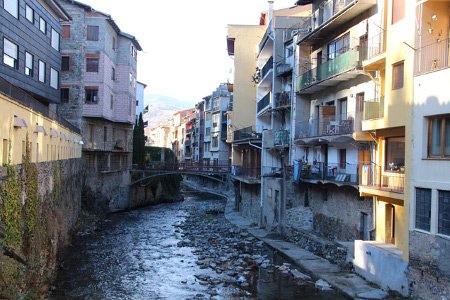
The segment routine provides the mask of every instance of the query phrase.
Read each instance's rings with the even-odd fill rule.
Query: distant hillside
[[[190,107],[194,107],[195,104],[193,102],[192,104],[187,101],[182,100],[168,96],[153,94],[146,94],[145,97],[145,103],[156,107],[160,107],[164,108],[180,110],[185,109]]]
[[[194,104],[191,105],[188,103],[178,99],[166,96],[160,95],[151,94],[147,94],[145,97],[145,103],[148,104],[148,112],[143,117],[144,121],[148,121],[148,127],[151,128],[155,127],[161,124],[166,124],[170,122],[172,115],[176,112],[190,107],[194,107]]]

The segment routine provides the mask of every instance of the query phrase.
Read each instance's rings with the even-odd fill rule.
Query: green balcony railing
[[[307,71],[301,75],[297,77],[297,91],[303,90],[323,81],[342,73],[346,72],[362,65],[361,64],[359,53],[358,49],[351,49],[346,52],[340,55],[335,58],[324,63],[313,69]]]
[[[375,99],[369,100],[365,100],[363,106],[364,116],[364,120],[369,120],[373,119],[382,118],[384,117],[384,97],[380,97]]]

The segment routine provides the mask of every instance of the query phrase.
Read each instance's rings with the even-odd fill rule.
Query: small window
[[[112,67],[111,74],[111,80],[115,81],[116,80],[115,69],[116,68]]]
[[[99,64],[99,58],[86,58],[86,72],[98,72]]]
[[[32,23],[34,23],[34,10],[28,5],[26,5],[26,19]]]
[[[112,50],[116,50],[116,38],[114,37],[112,37]]]
[[[445,191],[439,190],[438,193],[438,231],[439,234],[450,235],[450,191]]]
[[[19,10],[18,0],[4,0],[3,4],[3,8],[12,15],[16,18],[18,18],[18,8]]]
[[[58,89],[59,85],[59,72],[51,67],[50,70],[50,86],[54,88],[54,89]]]
[[[61,61],[61,71],[70,71],[70,56],[62,56]]]
[[[45,34],[46,34],[47,24],[45,20],[41,17],[40,16],[39,23],[39,27],[40,31],[44,33]]]
[[[416,203],[415,224],[415,228],[423,230],[430,231],[431,217],[431,189],[416,188]]]
[[[444,116],[431,117],[429,118],[428,139],[428,157],[445,158],[450,158],[450,115],[442,115]]]
[[[405,10],[405,0],[393,0],[392,3],[392,24],[394,24],[404,18]]]
[[[92,87],[90,88],[86,88],[85,91],[85,103],[90,104],[97,104],[98,102],[98,88],[96,87]]]
[[[293,46],[288,46],[287,48],[286,46],[285,53],[285,57],[288,58],[292,56],[293,54]]]
[[[11,41],[4,37],[3,42],[4,49],[3,54],[3,60],[4,64],[16,69],[18,68],[18,45],[17,45]]]
[[[61,103],[69,103],[70,97],[70,89],[66,87],[60,89],[61,97]]]
[[[60,37],[58,32],[52,28],[51,31],[51,45],[54,49],[59,51],[59,49]]]
[[[62,38],[65,39],[69,39],[70,37],[70,25],[62,25]]]
[[[28,76],[33,77],[33,62],[34,58],[33,55],[27,52],[25,52],[25,74]]]
[[[385,171],[404,173],[405,159],[405,137],[392,137],[390,138],[386,138],[385,143],[385,156],[386,160],[385,165]]]
[[[402,62],[400,63],[398,63],[392,66],[392,88],[393,90],[403,88],[404,80],[404,63]]]
[[[90,41],[98,41],[99,39],[99,26],[87,26],[87,40]]]
[[[38,62],[38,80],[43,83],[45,83],[46,73],[46,63],[40,60]]]
[[[113,95],[110,95],[110,109],[113,110],[113,104],[114,100],[113,102],[114,98]]]

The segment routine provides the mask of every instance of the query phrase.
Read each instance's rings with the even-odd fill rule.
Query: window
[[[62,38],[65,39],[69,39],[70,37],[70,25],[62,25]]]
[[[428,139],[428,157],[450,157],[450,115],[445,115],[441,116],[433,117],[429,118]]]
[[[386,143],[385,154],[386,161],[385,162],[385,171],[392,171],[404,173],[405,149],[405,137],[393,137],[391,138],[386,138],[385,143]]]
[[[430,231],[431,217],[431,189],[416,188],[416,201],[415,224],[415,228],[423,230]]]
[[[87,26],[87,40],[90,41],[98,41],[99,39],[99,27],[97,26]]]
[[[62,87],[60,90],[61,96],[61,103],[69,103],[70,97],[70,89],[66,87]]]
[[[18,68],[18,45],[15,44],[6,38],[4,38],[3,41],[4,50],[3,53],[3,60],[4,64],[5,64],[16,69]]]
[[[115,73],[115,69],[116,68],[112,67],[111,74],[111,80],[115,81],[116,77]]]
[[[25,73],[28,77],[29,76],[33,77],[33,59],[34,59],[33,55],[27,52],[25,52]]]
[[[439,190],[438,193],[438,232],[439,234],[450,235],[450,191],[445,191]]]
[[[52,28],[51,31],[51,45],[54,49],[59,51],[59,49],[60,37],[58,32]]]
[[[342,169],[346,169],[346,149],[339,149],[339,168]]]
[[[96,87],[86,87],[85,90],[85,103],[90,104],[94,104],[98,103],[98,88]]]
[[[114,98],[113,95],[110,95],[110,107],[111,111],[113,108],[113,104],[114,100],[113,102]]]
[[[392,3],[392,24],[394,24],[404,18],[405,4],[405,0],[393,0]]]
[[[86,72],[98,72],[99,63],[99,59],[98,57],[96,58],[86,58]]]
[[[38,62],[38,80],[41,82],[45,83],[46,71],[46,63],[40,60]]]
[[[335,40],[328,44],[327,48],[328,52],[328,60],[331,60],[342,54],[346,52],[350,49],[350,37],[349,33],[346,33],[345,35]]]
[[[62,56],[61,63],[61,71],[70,71],[70,56]]]
[[[4,9],[16,18],[18,18],[18,10],[19,6],[18,4],[18,0],[4,0],[3,7]]]
[[[59,72],[51,67],[50,70],[50,86],[54,88],[54,89],[58,89],[59,85]]]
[[[206,128],[206,133],[205,134],[206,136],[210,136],[211,130],[211,128]]]
[[[26,5],[26,9],[25,13],[26,15],[26,19],[32,23],[34,23],[34,10],[28,5]]]
[[[292,56],[293,54],[293,46],[291,45],[289,46],[285,49],[285,57],[288,58]]]
[[[112,37],[112,50],[116,50],[116,38],[114,37]]]
[[[393,90],[403,88],[404,74],[404,63],[402,62],[400,63],[394,64],[392,68],[392,88]]]
[[[212,139],[212,147],[213,147],[217,148],[218,146],[218,136],[214,136]]]
[[[41,17],[40,16],[39,23],[39,27],[40,31],[44,33],[45,34],[46,34],[47,24],[45,20]]]

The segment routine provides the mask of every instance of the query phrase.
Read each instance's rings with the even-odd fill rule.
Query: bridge
[[[231,172],[231,164],[202,164],[194,162],[181,162],[179,163],[161,163],[147,164],[144,168],[131,170],[132,180],[131,185],[140,184],[144,186],[148,184],[147,180],[153,178],[166,175],[193,175],[200,176],[221,182],[225,182],[227,177]]]

